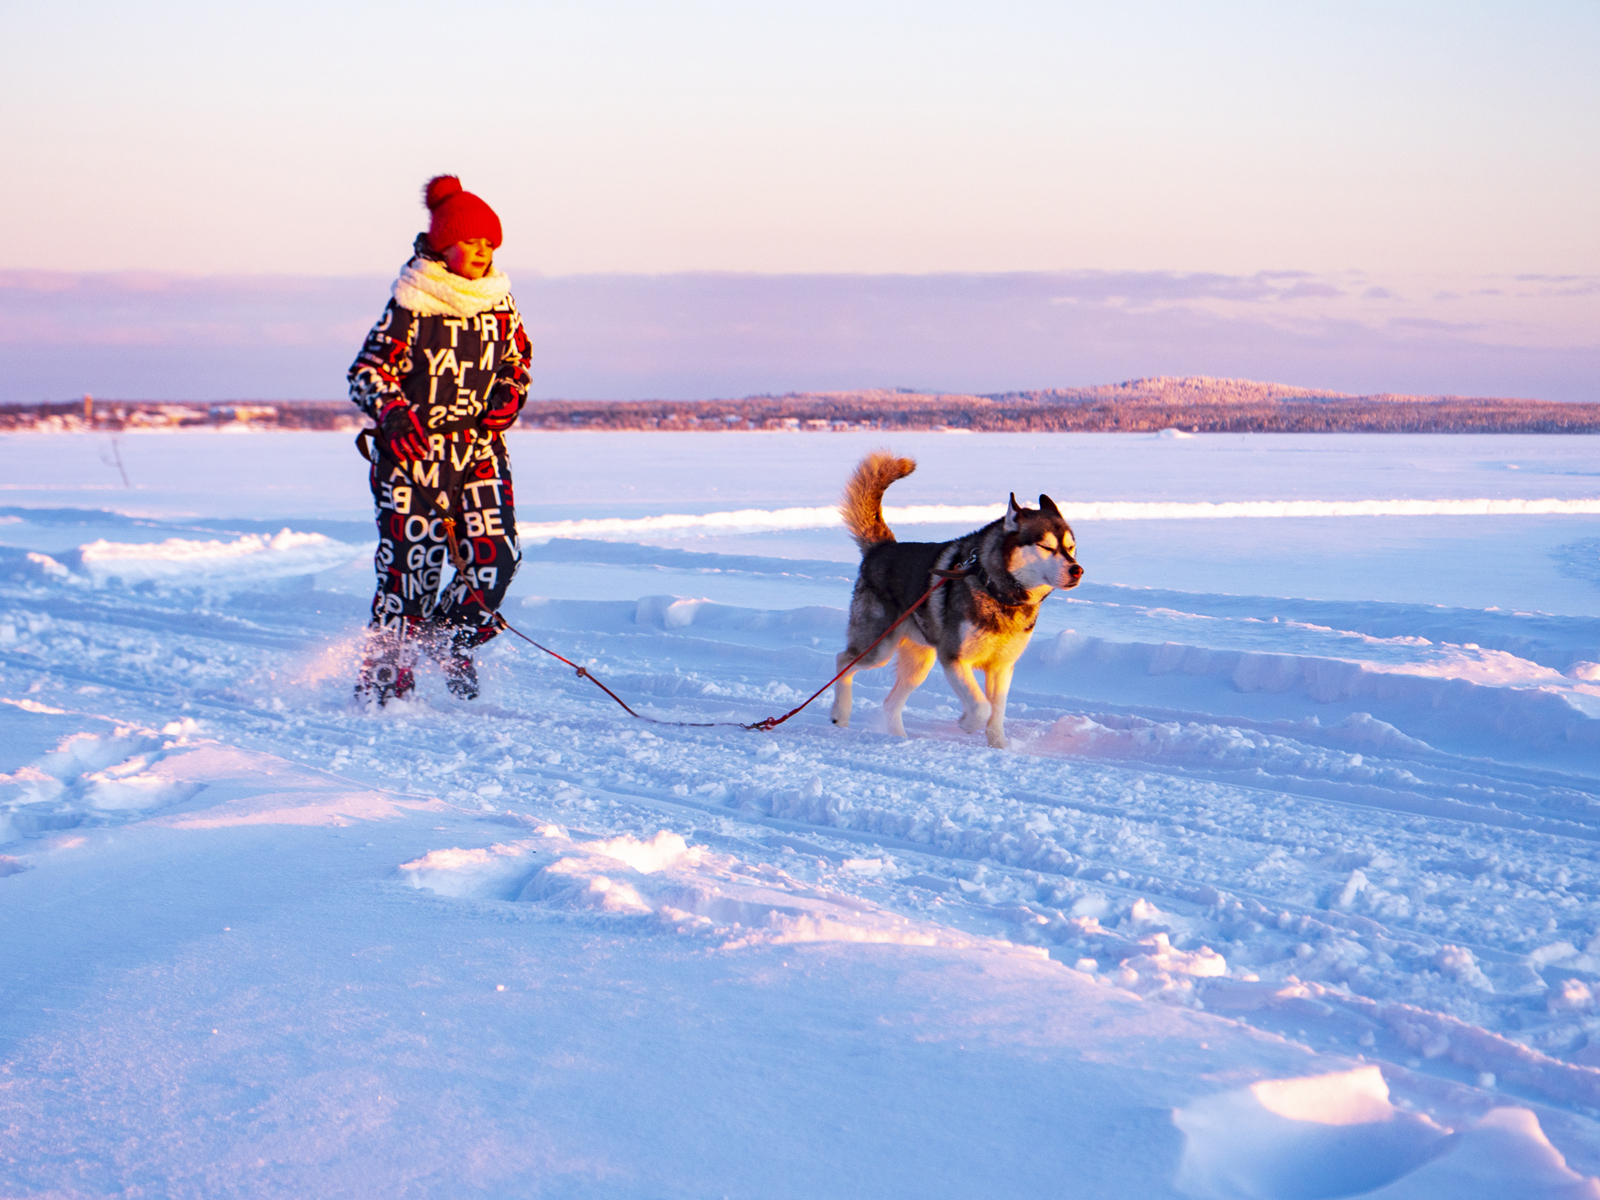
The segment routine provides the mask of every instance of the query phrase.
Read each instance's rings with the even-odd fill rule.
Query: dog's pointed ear
[[[1042,494],[1039,497],[1039,509],[1045,516],[1061,519],[1062,515],[1059,509],[1053,501],[1048,495]]]
[[[1014,532],[1018,527],[1017,517],[1020,510],[1014,492],[1010,496],[1003,527],[1006,532]]]

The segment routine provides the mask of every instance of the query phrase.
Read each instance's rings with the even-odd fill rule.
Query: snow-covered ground
[[[483,654],[484,696],[460,704],[430,675],[415,701],[360,713],[348,701],[370,583],[370,520],[362,465],[343,434],[0,438],[0,962],[0,1195],[167,1195],[1440,1197],[1599,1196],[1600,1060],[1600,466],[1593,439],[1549,437],[903,435],[892,442],[922,466],[888,496],[903,541],[970,529],[1010,492],[1053,495],[1074,521],[1088,582],[1049,601],[1012,693],[1009,753],[956,730],[954,697],[935,679],[913,696],[903,742],[874,722],[887,673],[861,675],[854,727],[829,726],[824,700],[771,734],[635,722],[572,671],[507,636]],[[745,722],[786,710],[828,679],[841,638],[855,555],[827,509],[869,439],[850,435],[514,435],[525,562],[505,614],[661,721]]]

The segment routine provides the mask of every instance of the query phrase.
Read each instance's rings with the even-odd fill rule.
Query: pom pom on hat
[[[436,209],[450,197],[463,191],[460,181],[456,176],[442,175],[430,179],[424,188],[424,202],[430,210]]]
[[[434,249],[441,252],[454,243],[484,237],[497,249],[502,244],[502,231],[499,219],[493,209],[479,197],[463,190],[459,178],[442,174],[430,179],[424,190],[424,200],[431,214],[428,238]]]

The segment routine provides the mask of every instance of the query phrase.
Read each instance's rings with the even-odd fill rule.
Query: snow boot
[[[404,699],[415,689],[415,679],[412,669],[402,665],[391,656],[365,658],[353,693],[357,702],[374,702],[382,708],[390,699]]]
[[[446,685],[451,694],[462,700],[476,699],[480,692],[480,685],[472,651],[494,636],[494,631],[439,621],[430,624],[420,640],[430,657],[439,664],[445,677]]]
[[[392,631],[372,631],[369,635],[367,649],[354,690],[354,699],[359,703],[375,703],[382,708],[390,699],[406,699],[415,689],[414,663],[416,657],[415,642],[416,632],[409,621],[405,628]]]
[[[478,697],[480,689],[474,660],[468,655],[454,650],[442,665],[448,690],[459,699],[470,700]]]

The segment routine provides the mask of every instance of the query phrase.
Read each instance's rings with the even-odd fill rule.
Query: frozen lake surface
[[[371,584],[371,518],[363,465],[344,434],[0,437],[0,960],[0,1191],[16,1195],[969,1196],[1600,1196],[1600,975],[1600,442],[1582,437],[1283,435],[897,435],[890,445],[921,463],[887,498],[902,541],[963,534],[1009,494],[1051,494],[1073,520],[1088,581],[1048,600],[1012,693],[1009,753],[960,733],[942,681],[913,695],[903,742],[880,731],[887,672],[860,675],[852,729],[830,726],[824,699],[772,734],[636,723],[568,669],[505,636],[483,653],[484,696],[461,704],[428,675],[416,700],[369,714],[348,703]],[[512,434],[525,562],[504,612],[522,631],[592,669],[635,707],[665,721],[748,721],[785,711],[829,678],[856,556],[828,511],[858,455],[888,439],[844,434]]]

